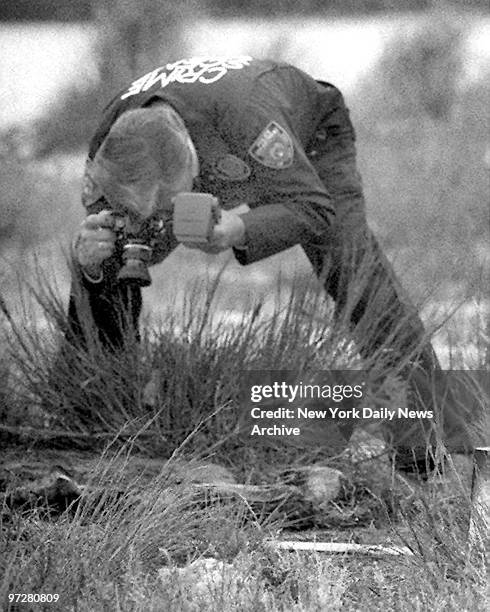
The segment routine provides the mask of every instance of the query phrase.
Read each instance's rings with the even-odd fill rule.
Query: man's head
[[[171,198],[176,194],[183,191],[191,191],[193,179],[198,173],[198,162],[195,148],[180,116],[168,104],[157,104],[150,107],[125,112],[116,120],[96,154],[90,172],[92,178],[107,199],[113,209],[129,213],[133,218],[145,219],[155,214],[169,212],[171,204]]]

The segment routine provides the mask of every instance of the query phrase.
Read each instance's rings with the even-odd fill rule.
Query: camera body
[[[151,262],[154,247],[163,234],[170,230],[179,242],[188,242],[202,244],[209,242],[214,225],[220,221],[221,214],[218,199],[211,194],[194,192],[181,192],[172,199],[172,216],[166,221],[154,218],[143,221],[136,234],[128,231],[125,214],[115,213],[115,226],[123,264],[118,275],[118,281],[125,283],[132,283],[142,287],[147,287],[152,283],[148,268]]]

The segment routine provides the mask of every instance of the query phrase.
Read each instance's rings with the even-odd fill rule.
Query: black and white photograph
[[[1,0],[0,19],[0,609],[9,612],[338,612],[378,611],[482,612],[490,606],[490,7],[487,0],[181,0]]]

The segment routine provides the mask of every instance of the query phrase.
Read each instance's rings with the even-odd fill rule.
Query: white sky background
[[[364,19],[308,20],[212,21],[203,21],[188,29],[188,43],[193,55],[222,55],[249,54],[258,56],[279,55],[302,68],[317,78],[331,81],[348,95],[354,90],[356,82],[375,64],[388,40],[401,28],[415,26],[422,17],[391,16]],[[0,129],[10,123],[24,123],[41,115],[63,86],[75,81],[82,87],[90,80],[98,78],[91,50],[95,37],[94,29],[87,25],[63,24],[24,24],[0,24]],[[467,79],[481,78],[490,68],[490,18],[465,18],[469,24],[465,50]]]

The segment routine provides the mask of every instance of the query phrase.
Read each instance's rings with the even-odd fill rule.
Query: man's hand
[[[114,253],[116,238],[116,234],[114,230],[116,225],[116,221],[111,211],[104,210],[97,214],[92,214],[87,216],[82,223],[78,236],[75,238],[73,250],[75,259],[80,265],[82,269],[90,278],[95,279],[100,277],[102,270],[102,263]]]
[[[245,225],[239,214],[232,211],[221,210],[221,220],[213,228],[211,236],[207,243],[201,243],[183,242],[184,245],[190,248],[199,249],[207,253],[216,254],[233,247],[243,246],[245,239]]]

